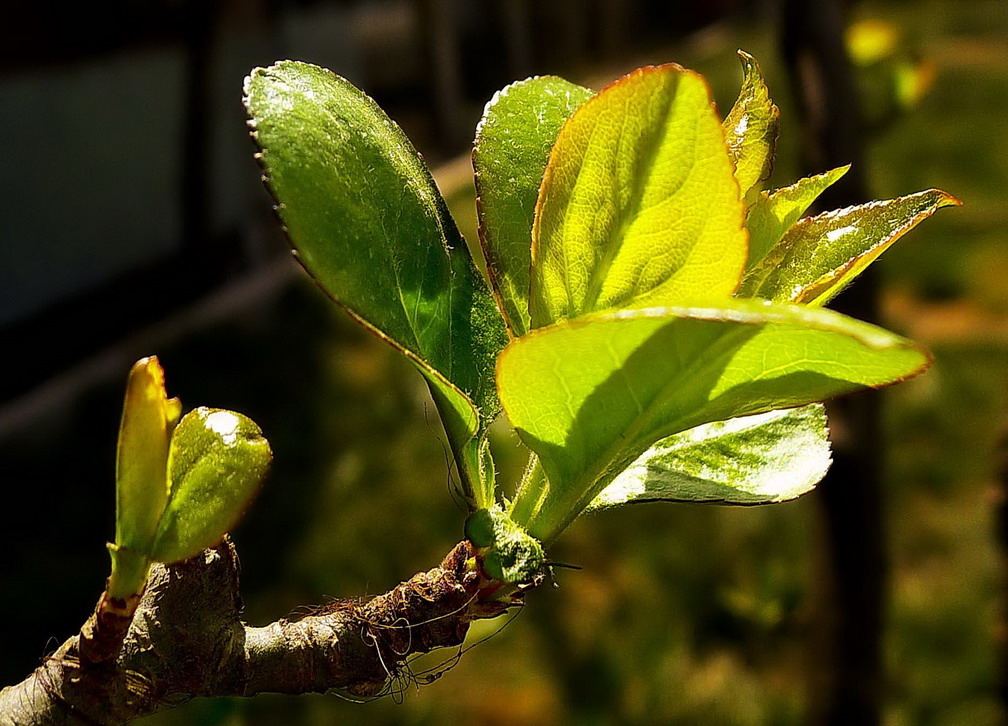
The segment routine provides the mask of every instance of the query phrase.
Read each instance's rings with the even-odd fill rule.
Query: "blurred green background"
[[[885,501],[890,570],[885,638],[884,723],[888,726],[1004,723],[1000,696],[1004,564],[995,520],[1002,498],[1000,441],[1008,431],[1008,211],[1004,198],[1008,177],[1008,3],[876,0],[857,4],[852,18],[872,22],[861,31],[894,35],[897,54],[928,89],[910,109],[894,108],[889,65],[859,68],[867,111],[878,121],[867,149],[871,194],[881,199],[937,185],[964,200],[962,209],[943,211],[902,240],[881,262],[885,324],[931,346],[937,362],[927,375],[885,392]],[[422,687],[403,680],[395,694],[361,706],[334,695],[193,701],[149,719],[148,724],[557,724],[562,723],[803,724],[817,668],[816,613],[823,562],[820,508],[814,495],[767,509],[646,505],[585,517],[569,529],[550,556],[583,569],[557,571],[557,588],[542,587],[515,618],[474,624],[465,654],[443,678]],[[419,374],[333,307],[303,276],[283,273],[244,303],[204,317],[210,322],[156,338],[170,391],[186,404],[240,409],[260,424],[275,449],[276,465],[260,497],[236,534],[249,622],[261,624],[330,598],[376,594],[436,562],[461,536],[464,513],[451,499],[445,439]],[[0,580],[8,629],[27,623],[55,641],[0,646],[5,678],[25,672],[87,617],[107,572],[103,544],[112,532],[112,462],[125,365],[119,378],[91,386],[53,413],[0,435],[0,473],[6,495],[7,553]],[[566,75],[595,86],[644,63],[674,60],[708,75],[722,110],[733,102],[740,76],[734,50],[741,46],[757,57],[784,115],[774,184],[794,180],[801,137],[772,25],[742,13],[671,42],[626,49],[617,60],[575,65]],[[445,165],[438,177],[467,239],[476,240],[473,194],[464,161]],[[503,477],[513,479],[524,461],[514,436],[501,424],[494,442]],[[455,656],[443,651],[414,664],[417,674]]]

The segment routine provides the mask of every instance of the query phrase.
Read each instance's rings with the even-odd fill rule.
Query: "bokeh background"
[[[964,208],[940,212],[884,256],[875,280],[856,285],[843,302],[928,345],[937,359],[928,375],[886,392],[878,413],[861,420],[857,402],[835,412],[837,449],[869,457],[799,501],[763,509],[646,505],[583,518],[566,533],[551,556],[583,569],[558,571],[557,588],[543,587],[516,618],[474,625],[467,650],[450,672],[427,686],[403,680],[388,697],[363,705],[332,695],[194,701],[149,719],[149,724],[605,724],[997,724],[1006,722],[1003,508],[1008,426],[1008,128],[1008,4],[1001,0],[874,0],[854,3],[525,0],[256,0],[118,0],[59,8],[24,3],[5,11],[6,39],[0,51],[0,195],[7,211],[0,229],[0,547],[0,683],[16,682],[86,619],[102,588],[113,525],[114,446],[125,374],[133,360],[156,352],[167,370],[169,391],[189,407],[208,405],[244,411],[261,425],[275,449],[275,467],[257,503],[236,532],[249,621],[260,624],[329,598],[379,593],[438,560],[461,536],[464,515],[451,497],[444,437],[419,374],[333,308],[291,261],[259,182],[240,104],[241,80],[250,68],[287,56],[326,65],[368,90],[401,125],[430,163],[468,241],[477,240],[468,150],[483,104],[503,84],[532,74],[553,73],[596,87],[644,63],[676,61],[708,75],[722,110],[733,102],[740,78],[736,47],[757,56],[784,115],[773,186],[823,168],[837,148],[859,164],[858,186],[840,191],[856,202],[941,186],[965,201]],[[821,50],[852,94],[831,114],[840,131],[816,125],[824,108],[801,67]],[[514,476],[523,455],[503,424],[494,440],[503,477]],[[456,656],[450,650],[414,664],[419,676]]]

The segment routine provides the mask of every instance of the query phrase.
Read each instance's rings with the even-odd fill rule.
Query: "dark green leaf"
[[[478,510],[470,515],[465,526],[466,535],[472,544],[481,550],[480,557],[487,574],[497,581],[508,583],[530,583],[543,568],[545,557],[541,544],[525,532],[522,528],[506,515],[498,505],[488,509]]]
[[[268,185],[277,200],[277,209],[300,261],[320,286],[356,319],[406,355],[426,376],[443,419],[464,483],[478,503],[486,496],[478,476],[478,431],[486,427],[499,411],[492,383],[493,358],[506,340],[504,326],[424,162],[400,130],[368,96],[334,73],[308,64],[287,61],[255,71],[246,79],[245,100]]]

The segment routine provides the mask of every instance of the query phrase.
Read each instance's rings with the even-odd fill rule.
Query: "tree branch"
[[[121,724],[198,696],[250,696],[265,692],[297,694],[341,689],[358,696],[378,695],[412,655],[462,643],[471,620],[494,617],[520,601],[520,594],[507,602],[481,599],[481,592],[491,584],[474,566],[471,544],[460,542],[436,568],[415,576],[374,599],[338,601],[298,620],[282,619],[264,627],[250,627],[241,621],[242,603],[238,586],[239,564],[233,545],[226,539],[220,546],[174,566],[154,566],[146,590],[117,656],[101,664],[82,656],[81,649],[94,625],[94,615],[77,635],[68,640],[23,682],[0,691],[0,725],[50,724],[91,726]]]

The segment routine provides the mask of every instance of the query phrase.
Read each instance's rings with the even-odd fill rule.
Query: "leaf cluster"
[[[512,582],[528,581],[542,560],[523,537],[548,544],[584,510],[661,499],[756,504],[793,498],[815,486],[830,464],[827,424],[820,401],[859,389],[894,384],[927,368],[929,353],[900,336],[822,308],[908,229],[956,199],[938,189],[807,217],[806,210],[847,168],[835,169],[779,189],[762,189],[772,165],[780,118],[755,59],[740,51],[744,77],[738,100],[722,120],[703,76],[673,64],[638,69],[597,93],[556,77],[535,77],[507,86],[488,103],[476,133],[473,159],[486,278],[480,276],[423,159],[402,132],[366,94],[328,70],[290,60],[254,70],[246,80],[245,100],[266,183],[299,260],[327,294],[372,332],[411,360],[424,376],[443,420],[471,515],[469,530],[497,561],[494,578]],[[511,501],[504,498],[496,478],[486,430],[502,409],[530,453],[530,464]]]
[[[129,374],[118,440],[116,472],[116,541],[109,546],[113,566],[107,593],[114,599],[128,600],[142,593],[151,562],[171,563],[184,560],[216,544],[235,525],[259,490],[272,458],[269,444],[256,424],[241,414],[225,410],[200,407],[183,416],[180,399],[167,397],[163,371],[156,357],[147,357],[135,363]]]

